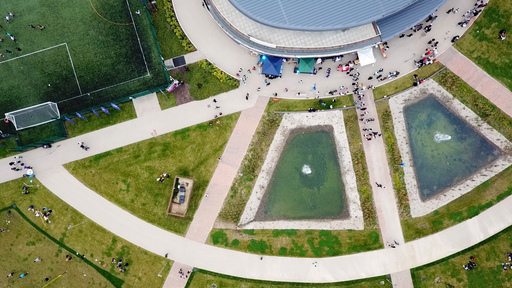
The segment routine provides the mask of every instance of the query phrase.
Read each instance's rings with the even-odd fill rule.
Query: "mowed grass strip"
[[[0,207],[6,207],[16,203],[20,210],[39,228],[68,247],[86,256],[87,260],[99,269],[123,281],[123,287],[161,287],[169,270],[169,260],[140,248],[114,235],[87,218],[58,198],[34,178],[32,183],[27,182],[25,178],[0,184]],[[2,261],[0,268],[3,277],[14,271],[16,275],[12,278],[2,280],[11,283],[6,287],[42,287],[44,278],[50,276],[53,280],[59,275],[67,271],[63,276],[53,283],[58,287],[113,287],[106,278],[74,254],[71,261],[66,262],[65,257],[69,252],[56,244],[16,214],[12,217],[8,218],[5,211],[1,213],[3,221],[0,225],[10,231],[1,233],[0,242],[4,248],[0,254]],[[53,211],[49,218],[52,223],[45,223],[31,211],[27,210],[30,205],[41,212],[44,206]],[[111,262],[111,258],[118,258],[123,257],[125,263],[129,263],[125,273],[121,273]],[[29,188],[30,194],[24,196],[21,192],[24,183],[33,186]],[[29,272],[28,276],[22,280],[18,278],[20,273]],[[159,278],[155,275],[164,267],[163,278]],[[36,264],[32,261],[38,257],[44,261]],[[11,220],[11,224],[5,227],[5,220]],[[71,224],[72,228],[68,229]]]
[[[383,248],[378,231],[377,229],[355,230],[298,230],[294,229],[280,230],[252,230],[212,229],[210,236],[207,243],[222,247],[262,255],[267,255],[297,257],[328,257],[358,253],[366,251],[375,250]]]
[[[332,104],[333,109],[354,106],[352,95],[346,95],[344,96],[332,97],[328,98],[318,99],[306,99],[302,100],[290,99],[278,99],[278,101],[270,101],[267,108],[267,112],[273,112],[280,111],[285,112],[308,111],[309,108],[315,108],[318,110],[329,110]]]
[[[413,75],[417,74],[419,78],[428,78],[445,66],[438,62],[430,65],[425,66],[399,78],[391,82],[378,87],[373,90],[375,100],[381,99],[385,96],[390,96],[397,93],[407,89],[413,86],[414,81]]]
[[[100,154],[81,160],[66,164],[65,167],[84,184],[110,201],[142,219],[170,231],[183,235],[186,231],[190,223],[216,167],[227,142],[239,117],[239,113],[219,118],[221,124],[215,124],[211,126],[207,123],[200,124]],[[172,191],[173,180],[175,176],[189,177],[194,180],[193,192],[187,214],[184,218],[168,216],[166,212]],[[167,173],[172,177],[163,183],[155,180],[163,173]]]
[[[510,16],[512,13],[512,2],[508,1],[489,1],[489,3],[485,8],[482,13],[469,29],[454,46],[458,50],[462,53],[491,76],[500,82],[510,90],[512,90],[512,62],[507,59],[512,59],[512,43],[509,38],[504,41],[500,41],[499,32],[502,28],[509,32],[512,24],[512,20]]]
[[[400,220],[409,219],[411,216],[410,212],[409,197],[406,189],[404,177],[404,172],[401,166],[402,160],[399,148],[397,142],[394,129],[394,125],[388,100],[376,102],[379,119],[381,126],[384,141],[386,145],[386,151],[387,151],[389,167],[392,174],[393,185],[397,198]]]
[[[504,253],[512,253],[512,228],[509,227],[503,231],[472,247],[448,257],[427,265],[413,269],[411,271],[414,287],[420,288],[425,287],[509,287],[512,280],[512,274],[509,266],[507,271],[503,271],[501,263],[508,263],[507,255]],[[465,271],[462,265],[467,265],[471,255],[477,259],[473,261],[477,264],[477,267],[470,271]],[[435,282],[437,278],[439,283]]]
[[[355,288],[361,288],[380,287],[384,288],[393,287],[388,277],[384,276],[376,277],[365,279],[344,282],[330,283],[289,283],[281,282],[261,281],[257,280],[240,278],[226,275],[219,274],[199,269],[197,271],[193,272],[186,286],[187,288],[202,287],[214,287],[213,284],[217,287],[234,287],[257,288],[273,288],[277,287],[282,288],[302,288],[309,287],[332,288],[336,287]]]
[[[402,218],[402,226],[405,239],[408,241],[426,236],[437,232],[478,215],[478,214],[494,205],[508,196],[512,194],[512,170],[509,166],[508,168],[477,187],[468,193],[462,196],[433,212],[421,217],[413,218],[407,217],[406,219]],[[446,69],[434,77],[435,80],[456,98],[473,111],[491,126],[508,139],[512,141],[512,120],[488,100],[463,81],[452,72]],[[400,207],[405,206],[405,202],[399,198]],[[403,186],[403,174],[400,182]]]
[[[97,116],[93,113],[91,108],[90,113],[86,113],[80,114],[88,120],[86,121],[78,117],[69,118],[77,124],[73,124],[67,121],[64,121],[69,138],[75,137],[83,134],[97,130],[136,118],[137,117],[133,103],[132,101],[123,103],[117,105],[122,110],[120,111],[111,107],[105,107],[109,111],[110,115],[107,114],[97,108],[95,109],[99,115]]]

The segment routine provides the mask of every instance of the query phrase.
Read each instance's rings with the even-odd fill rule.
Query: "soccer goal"
[[[22,130],[28,128],[33,127],[54,121],[60,118],[60,112],[56,103],[52,102],[48,102],[6,113],[5,115],[8,120],[12,122],[17,130]]]

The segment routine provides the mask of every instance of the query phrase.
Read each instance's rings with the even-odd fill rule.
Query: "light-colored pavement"
[[[213,227],[216,217],[220,212],[225,199],[229,192],[232,183],[236,176],[243,159],[249,147],[250,143],[266,107],[268,101],[268,97],[258,97],[255,106],[242,112],[240,117],[221,157],[218,165],[205,192],[205,196],[202,200],[187,231],[186,238],[203,243],[207,241],[210,232]]]
[[[137,118],[141,118],[154,113],[161,111],[161,110],[158,99],[156,93],[152,93],[144,96],[133,99],[133,104],[136,112]]]
[[[452,47],[450,47],[447,51],[438,57],[441,63],[444,65],[481,94],[488,99],[495,105],[510,117],[512,117],[512,102],[510,101],[512,98],[512,92],[496,80],[488,75],[488,74],[472,62],[468,58]]]
[[[499,232],[512,224],[512,197],[507,198],[474,218],[430,236],[404,244],[402,239],[396,239],[401,245],[395,249],[385,249],[350,255],[320,259],[275,257],[267,256],[261,261],[259,256],[218,248],[184,238],[163,230],[139,219],[106,200],[86,187],[60,165],[212,119],[216,112],[209,104],[211,100],[190,103],[139,118],[58,143],[54,148],[49,150],[37,149],[23,154],[27,163],[34,166],[38,177],[52,192],[89,218],[115,234],[149,251],[162,255],[169,252],[169,257],[179,263],[233,276],[265,280],[299,282],[331,282],[352,280],[388,274],[396,275],[393,280],[402,279],[403,271],[435,261],[467,248]],[[195,46],[212,62],[234,76],[240,67],[247,69],[255,65],[257,58],[249,56],[249,52],[230,40],[202,7],[200,0],[173,0],[180,23]],[[360,69],[361,79],[365,79],[381,66],[387,71],[399,70],[403,74],[413,69],[412,60],[419,57],[431,37],[439,38],[441,51],[449,47],[449,39],[464,30],[455,25],[461,15],[445,15],[443,11],[454,6],[463,11],[473,6],[470,1],[458,4],[455,0],[450,0],[441,8],[432,33],[417,33],[411,38],[389,40],[388,60],[383,60],[381,55],[376,53],[379,66],[368,66]],[[261,95],[282,94],[285,87],[289,88],[291,97],[298,91],[310,91],[314,83],[323,91],[337,88],[341,85],[350,86],[351,78],[334,70],[330,78],[326,78],[324,70],[318,76],[296,75],[287,71],[293,70],[293,65],[285,65],[286,78],[273,80],[271,86],[264,86],[262,77],[252,73],[246,87],[215,97],[223,101],[222,111],[225,115],[253,107],[257,97],[244,98],[245,91],[256,91],[256,87],[262,86]],[[10,159],[1,159],[0,166],[6,171],[0,175],[0,182],[19,178],[21,174],[7,170]],[[397,235],[393,230],[395,226],[391,222],[382,224],[389,226],[384,239]],[[80,140],[92,147],[89,153],[80,150],[76,144]],[[295,84],[300,78],[304,78],[304,85]],[[391,212],[383,210],[377,213],[384,214]],[[366,82],[374,85],[387,83]],[[191,34],[192,28],[200,32]],[[373,199],[379,201],[377,192]],[[317,268],[311,264],[318,261]],[[394,209],[387,206],[380,209]]]
[[[194,63],[199,61],[205,59],[205,57],[201,51],[197,50],[192,52],[191,52],[184,55],[186,65]],[[174,65],[173,59],[168,59],[164,61],[164,64],[168,67],[173,67]]]
[[[249,146],[253,136],[264,112],[268,101],[268,97],[259,97],[253,107],[242,112],[217,166],[198,208],[190,225],[185,237],[188,239],[202,243],[206,242],[216,219],[229,192],[232,183],[240,166]],[[163,287],[173,287],[171,288],[185,287],[187,281],[183,281],[183,277],[177,278],[176,273],[184,265],[180,263],[175,263]]]
[[[191,102],[155,113],[147,114],[143,117],[131,120],[83,135],[56,143],[51,149],[36,149],[23,153],[26,163],[34,168],[36,176],[40,171],[44,171],[53,167],[108,151],[177,130],[211,120],[220,112],[226,115],[242,111],[251,107],[256,103],[256,97],[246,100],[237,89],[232,91],[214,96],[221,108],[216,110],[211,99]],[[12,158],[0,159],[0,166],[5,172],[0,174],[0,183],[16,179],[22,177],[23,171],[16,172],[10,171],[8,163],[12,161]],[[77,144],[82,141],[91,148],[87,152],[80,149]]]
[[[190,266],[182,264],[183,263],[174,262],[162,288],[181,288],[185,287],[188,281],[190,275],[187,271],[192,271],[194,268]]]
[[[372,90],[367,90],[364,94],[365,111],[357,110],[358,118],[364,118],[364,121],[358,121],[361,133],[361,139],[365,153],[368,170],[373,193],[373,199],[376,211],[382,239],[386,249],[394,249],[387,245],[396,242],[403,245],[404,241],[394,189],[385,148],[385,144],[382,137],[370,137],[368,141],[364,135],[372,134],[372,132],[381,132],[380,124],[373,95]],[[412,279],[409,270],[391,275],[392,281],[395,287],[413,287]],[[354,94],[354,101],[362,102]],[[368,118],[373,118],[375,121],[367,121]],[[372,129],[372,131],[365,131],[362,129]]]
[[[204,244],[181,237],[145,222],[106,200],[82,184],[61,166],[55,166],[40,173],[38,177],[44,185],[64,201],[92,220],[117,235],[151,252],[161,255],[169,253],[169,258],[179,263],[223,274],[246,278],[277,281],[300,282],[330,282],[345,281],[395,273],[435,261],[470,247],[512,225],[512,197],[509,197],[475,217],[438,233],[414,241],[399,245],[396,249],[385,249],[343,256],[326,258],[302,258],[265,256],[262,261],[258,255],[243,253]],[[317,268],[311,264],[318,261]]]
[[[211,16],[206,9],[201,6],[203,0],[173,0],[173,6],[181,27],[196,48],[211,62],[230,75],[235,76],[238,72],[241,76],[246,75],[255,83],[249,83],[241,88],[252,94],[270,96],[277,92],[279,98],[297,98],[297,93],[301,92],[311,99],[317,95],[311,88],[316,85],[321,97],[327,97],[326,92],[337,89],[341,86],[350,87],[353,82],[351,77],[342,72],[336,71],[338,64],[357,59],[355,54],[345,55],[340,62],[335,63],[328,59],[321,65],[315,65],[316,68],[322,67],[315,76],[304,74],[293,74],[294,64],[283,64],[283,77],[270,80],[271,85],[265,87],[264,78],[253,71],[250,75],[247,70],[257,65],[258,56],[251,56],[250,52],[239,45],[228,36]],[[426,48],[431,46],[426,42],[434,38],[439,42],[438,51],[441,52],[451,47],[451,38],[456,35],[461,35],[467,30],[457,25],[463,12],[473,8],[474,1],[465,1],[449,0],[437,12],[438,17],[433,24],[432,32],[428,33],[422,31],[415,33],[412,37],[394,38],[388,42],[390,49],[386,51],[387,59],[384,58],[379,49],[373,49],[377,64],[362,67],[356,66],[356,72],[360,72],[359,82],[364,84],[377,86],[387,84],[389,81],[368,80],[379,68],[383,68],[385,77],[390,71],[399,71],[401,77],[415,69],[413,60],[418,60]],[[445,12],[452,7],[461,8],[458,14],[446,14]],[[331,67],[331,75],[327,78],[326,70]],[[256,87],[261,87],[261,92],[256,92]],[[298,84],[299,80],[303,80],[303,84]],[[238,68],[243,68],[241,73]],[[288,92],[283,91],[287,88]],[[408,31],[404,33],[413,33]],[[258,74],[260,70],[258,66]]]

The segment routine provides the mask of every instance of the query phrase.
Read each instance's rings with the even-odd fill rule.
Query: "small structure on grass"
[[[189,178],[181,177],[175,177],[172,193],[167,211],[167,214],[170,215],[182,217],[185,217],[191,197],[193,185],[193,180]]]

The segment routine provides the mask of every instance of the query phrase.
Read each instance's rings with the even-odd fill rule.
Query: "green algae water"
[[[263,220],[284,219],[321,219],[339,217],[344,211],[344,188],[337,156],[335,145],[330,133],[324,130],[313,131],[315,132],[295,131],[290,135],[290,139],[285,147],[274,172],[273,177],[263,202]]]
[[[500,151],[466,123],[441,104],[435,97],[429,96],[424,99],[405,108],[404,112],[415,170],[421,198],[426,199],[464,179],[495,160],[499,157]]]

